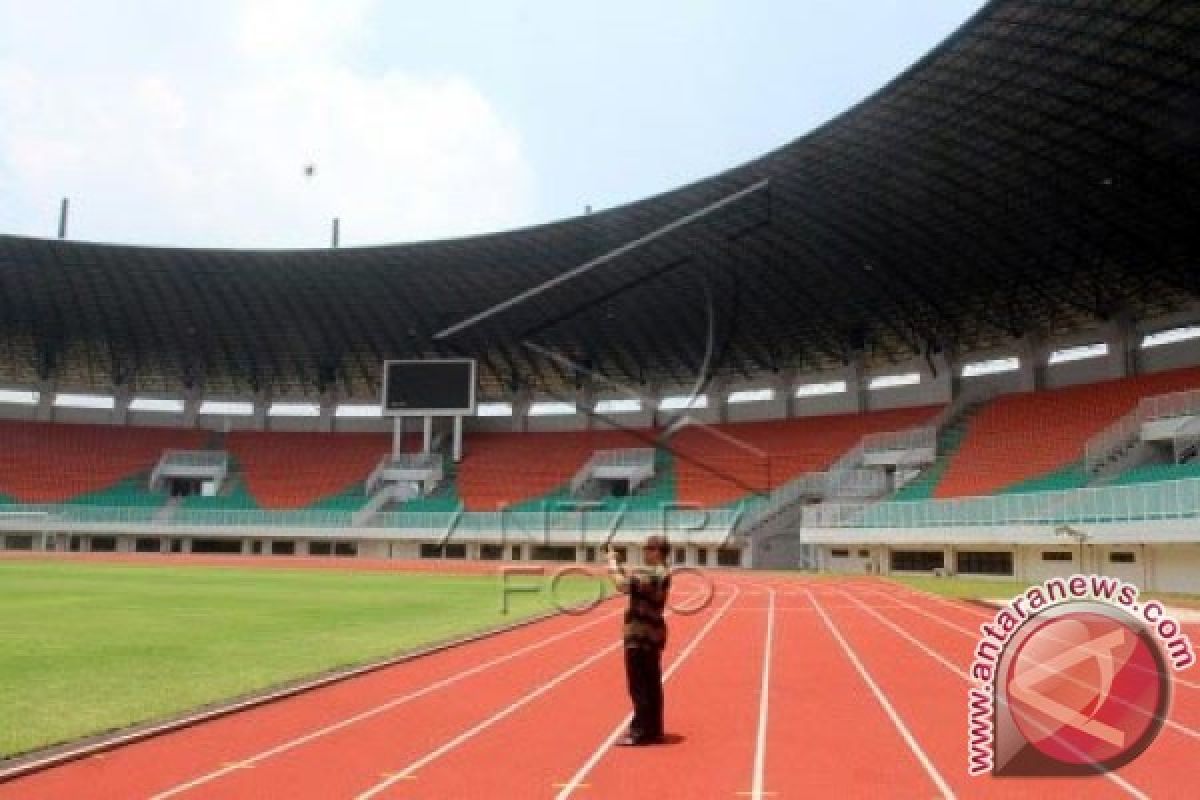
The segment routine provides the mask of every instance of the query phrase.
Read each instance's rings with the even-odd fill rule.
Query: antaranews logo
[[[1151,745],[1165,721],[1170,705],[1173,672],[1188,669],[1196,662],[1192,645],[1179,624],[1158,601],[1140,602],[1137,586],[1108,576],[1075,575],[1048,580],[1025,591],[999,610],[992,621],[983,625],[970,672],[975,683],[968,692],[968,772],[972,775],[1025,776],[1100,774],[1131,762]]]

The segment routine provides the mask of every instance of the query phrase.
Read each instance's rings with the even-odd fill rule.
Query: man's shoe
[[[625,734],[615,742],[615,746],[626,747],[630,747],[643,746],[651,743],[647,737],[637,736],[630,734]]]

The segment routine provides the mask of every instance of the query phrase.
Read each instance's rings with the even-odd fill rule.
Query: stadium
[[[461,591],[491,591],[483,577],[514,567],[572,571],[563,592],[576,602],[593,590],[574,581],[615,553],[639,566],[647,536],[666,535],[681,597],[715,574],[711,604],[673,623],[664,676],[682,741],[624,761],[610,748],[624,722],[595,697],[621,681],[602,625],[525,600],[522,621],[483,616],[216,683],[175,663],[175,680],[197,690],[1,744],[0,797],[526,797],[1075,796],[1187,797],[1186,770],[1200,752],[1200,679],[1181,673],[1156,742],[1136,760],[1103,773],[1015,781],[967,779],[962,765],[966,666],[994,598],[1075,573],[1118,578],[1163,601],[1195,633],[1200,564],[1200,8],[1171,2],[992,0],[942,43],[867,99],[785,146],[714,176],[630,204],[519,230],[410,244],[302,250],[171,249],[0,234],[0,574],[38,586],[70,568],[79,582],[162,580],[135,601],[157,607],[153,591],[218,574],[265,587],[245,603],[278,603],[273,582],[298,581],[285,603],[338,595],[332,576],[461,581]],[[36,692],[37,709],[5,695],[12,721],[58,707]],[[55,618],[73,611],[37,601],[13,616]],[[108,678],[55,692],[105,691]]]

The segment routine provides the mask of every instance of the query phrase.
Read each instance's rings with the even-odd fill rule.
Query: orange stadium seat
[[[752,492],[768,491],[806,472],[823,470],[855,445],[860,438],[869,433],[901,430],[928,422],[941,409],[939,405],[857,414],[844,414],[781,420],[687,427],[674,438],[678,501],[707,507],[720,506],[739,499]]]
[[[0,493],[22,503],[57,503],[107,488],[126,478],[152,470],[165,449],[176,448],[193,449],[200,448],[208,435],[206,431],[81,424],[0,421]]]
[[[1086,444],[1091,437],[1134,409],[1141,398],[1200,387],[1200,369],[1185,369],[1037,392],[1000,396],[982,408],[971,422],[959,449],[935,489],[934,496],[945,498],[993,493],[1017,483],[1067,466],[1083,457]]]
[[[262,508],[289,509],[302,508],[363,482],[382,457],[391,450],[391,436],[387,434],[363,433],[253,432],[236,431],[226,437],[226,448],[236,460],[246,488]]]
[[[465,457],[458,468],[457,483],[459,495],[468,511],[492,511],[547,494],[569,481],[596,450],[649,446],[646,441],[652,431],[641,431],[644,436],[622,431],[505,433],[480,433],[468,435],[464,443]]]

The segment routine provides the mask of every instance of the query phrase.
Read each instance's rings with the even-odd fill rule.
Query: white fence
[[[605,533],[646,534],[655,532],[696,540],[719,540],[731,531],[743,513],[735,509],[707,510],[668,508],[652,511],[395,512],[375,514],[365,528],[352,529],[353,512],[310,510],[282,511],[260,510],[211,510],[179,509],[168,519],[157,518],[158,508],[115,508],[81,505],[14,505],[0,505],[0,530],[23,531],[80,531],[131,532],[160,531],[165,534],[183,530],[220,535],[259,535],[266,530],[303,529],[337,531],[349,537],[403,538],[454,531],[472,533]]]
[[[1200,518],[1200,479],[1190,479],[1119,486],[910,502],[886,502],[867,507],[850,505],[843,511],[833,504],[828,507],[828,517],[812,524],[822,527],[873,528],[956,527],[1013,524],[1086,524]]]

